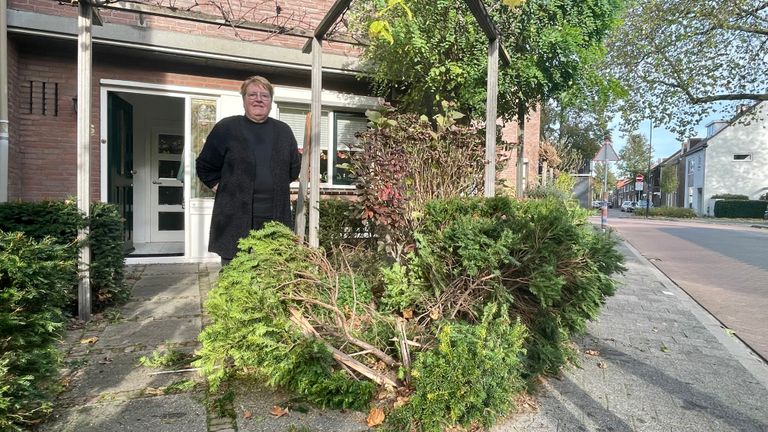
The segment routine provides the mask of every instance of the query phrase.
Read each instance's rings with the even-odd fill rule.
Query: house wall
[[[21,185],[20,181],[22,168],[20,164],[13,162],[20,160],[21,145],[19,128],[17,127],[19,116],[18,96],[19,90],[16,84],[19,80],[18,53],[15,44],[9,41],[7,57],[8,63],[8,92],[9,126],[9,152],[8,156],[9,160],[8,169],[8,199],[10,201],[19,196],[21,192]]]
[[[705,201],[708,215],[713,217],[714,203],[711,197],[718,194],[741,194],[746,195],[751,199],[757,199],[768,190],[768,123],[765,119],[767,108],[762,104],[757,108],[764,107],[758,111],[759,117],[746,124],[737,122],[723,129],[709,140],[706,159]],[[734,154],[751,154],[751,160],[745,161],[734,160]]]
[[[539,184],[540,132],[540,110],[537,109],[529,114],[526,119],[524,135],[525,144],[524,157],[527,161],[527,166],[525,180],[526,188]],[[518,124],[515,120],[505,123],[502,129],[501,134],[502,141],[512,146],[510,151],[502,152],[502,155],[505,159],[504,167],[497,173],[499,178],[504,179],[506,187],[514,188],[516,184],[517,174],[516,168],[517,164],[517,152],[516,147],[518,140]]]
[[[686,195],[685,200],[685,207],[693,209],[696,214],[700,215],[704,214],[706,210],[705,205],[705,172],[706,148],[685,156],[685,169],[686,173],[685,190]]]

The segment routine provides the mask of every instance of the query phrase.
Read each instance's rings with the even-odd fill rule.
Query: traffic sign
[[[593,161],[618,161],[619,157],[608,140],[601,147],[600,149],[593,158]]]
[[[636,182],[643,182],[644,180],[644,175],[642,174],[637,174],[636,177]]]

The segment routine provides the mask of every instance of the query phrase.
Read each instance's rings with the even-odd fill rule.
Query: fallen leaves
[[[385,416],[383,409],[376,407],[371,409],[367,418],[367,423],[368,427],[372,427],[377,426],[383,423]]]
[[[587,349],[585,352],[586,355],[593,356],[598,356],[600,355],[599,351],[591,349]]]
[[[243,418],[247,420],[247,419],[251,419],[253,416],[253,415],[252,411],[248,410],[245,410],[243,413]]]
[[[84,339],[81,339],[80,342],[82,344],[95,344],[99,339],[99,338],[95,336],[93,337],[88,338]]]
[[[273,416],[279,418],[288,415],[288,409],[286,406],[285,408],[275,405],[270,409],[269,414]]]
[[[597,364],[598,368],[605,369],[608,367],[607,363],[603,362],[598,362]]]

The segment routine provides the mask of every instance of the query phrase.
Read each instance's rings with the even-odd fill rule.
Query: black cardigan
[[[237,251],[238,240],[247,236],[252,224],[253,174],[256,164],[254,151],[247,146],[247,142],[243,134],[250,120],[243,115],[222,118],[214,127],[208,136],[201,152],[196,161],[196,172],[201,181],[211,189],[218,184],[211,223],[208,251],[214,252],[227,259],[231,259]],[[298,178],[301,162],[301,158],[293,132],[286,123],[269,117],[274,129],[274,141],[272,146],[271,165],[273,185],[273,200],[272,219],[293,228],[293,221],[290,203],[290,183]]]

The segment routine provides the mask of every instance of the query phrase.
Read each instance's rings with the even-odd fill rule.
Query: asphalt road
[[[764,359],[768,360],[768,229],[753,228],[748,225],[726,225],[697,222],[656,220],[634,217],[612,210],[609,216],[608,224],[670,278]]]

